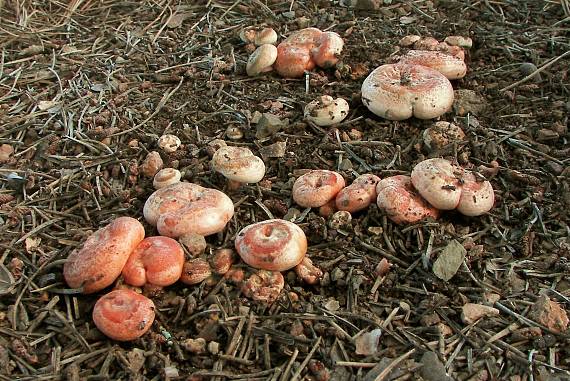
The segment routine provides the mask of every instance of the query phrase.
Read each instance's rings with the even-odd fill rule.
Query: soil
[[[570,380],[570,332],[557,316],[570,310],[569,177],[568,113],[570,109],[569,40],[569,1],[447,1],[277,1],[257,0],[174,2],[167,0],[125,1],[28,1],[0,0],[0,146],[0,380],[443,380]],[[120,215],[142,219],[142,206],[154,188],[139,168],[150,151],[159,151],[166,167],[178,167],[185,180],[225,191],[236,204],[236,213],[223,233],[207,237],[206,255],[218,248],[232,247],[236,233],[248,224],[300,210],[296,221],[309,239],[308,257],[325,273],[319,284],[307,285],[292,271],[284,272],[285,288],[274,303],[265,303],[248,299],[237,285],[217,275],[194,287],[177,284],[151,295],[158,315],[149,332],[135,341],[122,343],[108,339],[95,328],[90,314],[102,292],[84,296],[64,283],[62,270],[66,257],[92,233]],[[439,220],[396,226],[374,204],[342,226],[294,204],[290,192],[294,179],[308,169],[338,170],[349,183],[360,174],[373,173],[381,177],[409,173],[415,164],[429,157],[445,157],[471,170],[499,163],[498,174],[489,176],[497,197],[494,208],[480,218],[445,212]],[[453,110],[439,119],[460,125],[467,136],[441,150],[427,151],[421,133],[435,122],[411,119],[395,123],[370,114],[359,98],[360,85],[369,72],[399,53],[398,40],[409,33],[442,39],[452,34],[472,37],[474,46],[467,52],[468,75],[452,84],[459,93]],[[244,71],[251,48],[238,39],[243,26],[271,26],[282,39],[298,28],[311,26],[339,33],[346,40],[340,63],[334,69],[316,69],[303,79],[284,79],[274,74],[251,78]],[[267,169],[263,182],[230,189],[223,177],[208,167],[214,138],[250,148],[255,154],[272,143],[285,142],[285,153],[264,159]],[[323,94],[348,99],[351,109],[345,122],[322,129],[303,120],[303,105]],[[432,266],[447,245],[456,240],[466,249],[464,262],[447,282],[434,275]],[[290,122],[281,130],[260,139],[256,138],[255,112],[274,114]],[[496,308],[474,322],[461,316],[467,302]],[[170,154],[158,149],[157,139],[168,132],[181,138],[181,148]],[[147,236],[157,235],[155,228],[145,223]],[[243,137],[235,140],[235,127]]]

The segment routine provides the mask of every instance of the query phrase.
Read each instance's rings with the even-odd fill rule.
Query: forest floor
[[[570,187],[568,115],[570,108],[570,6],[567,0],[457,0],[357,1],[294,1],[247,0],[178,2],[169,0],[81,0],[65,1],[0,0],[0,380],[446,380],[570,380],[570,335],[563,318],[570,309]],[[142,219],[142,206],[154,188],[139,168],[149,152],[158,151],[157,138],[166,133],[177,135],[183,144],[175,153],[160,152],[166,166],[180,168],[184,180],[226,191],[236,206],[235,215],[223,233],[207,237],[208,250],[232,246],[236,233],[247,224],[300,210],[296,222],[309,237],[308,255],[325,274],[319,285],[306,285],[291,271],[285,273],[285,289],[271,305],[247,299],[236,285],[218,277],[193,287],[176,284],[153,297],[158,316],[149,333],[133,342],[119,343],[102,336],[91,320],[92,307],[101,294],[82,295],[66,286],[61,272],[66,256],[92,233],[120,215]],[[350,225],[333,226],[315,210],[306,212],[291,200],[292,181],[307,169],[337,169],[349,183],[359,174],[373,173],[381,177],[409,173],[415,164],[429,157],[445,157],[471,169],[499,162],[499,171],[491,180],[497,201],[490,213],[474,218],[447,211],[439,220],[396,226],[375,205],[354,216]],[[452,83],[459,92],[454,109],[439,119],[456,123],[467,133],[465,139],[437,152],[426,150],[421,133],[434,122],[411,119],[395,123],[373,115],[360,102],[360,85],[369,72],[398,52],[398,40],[409,33],[442,39],[452,34],[472,37],[474,46],[467,52],[468,76]],[[305,79],[284,79],[274,74],[251,78],[244,73],[250,50],[238,37],[244,26],[271,26],[282,39],[296,29],[311,26],[340,33],[346,43],[337,68],[315,70]],[[249,148],[258,154],[278,141],[286,150],[264,157],[267,171],[264,181],[229,191],[222,176],[210,170],[208,143],[214,139]],[[303,119],[303,106],[323,93],[348,99],[352,111],[344,122],[331,128],[317,128]],[[440,255],[464,254],[463,264],[450,280],[435,276],[432,266]],[[278,132],[256,139],[255,113],[271,113],[288,122]],[[385,275],[374,270],[383,258],[393,265]],[[470,302],[485,316],[469,320]],[[233,141],[225,132],[239,129],[244,136]],[[157,232],[145,223],[148,237]]]

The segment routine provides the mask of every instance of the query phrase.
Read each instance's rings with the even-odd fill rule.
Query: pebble
[[[569,320],[567,313],[557,302],[551,300],[544,294],[539,297],[531,308],[529,313],[529,317],[554,332],[563,332],[568,328]]]
[[[144,161],[141,166],[142,173],[147,177],[151,178],[155,176],[157,172],[161,170],[164,164],[162,159],[159,153],[155,151],[151,151],[153,152],[148,153]]]
[[[458,115],[463,116],[469,113],[477,115],[482,115],[487,107],[487,102],[485,98],[472,90],[464,89],[455,90],[455,99],[453,107],[455,111]]]
[[[435,352],[425,352],[422,356],[420,361],[423,366],[420,369],[420,376],[426,381],[452,381],[453,379],[446,373],[444,364],[440,360]]]
[[[500,311],[498,309],[484,305],[472,303],[468,303],[463,306],[462,310],[461,319],[465,324],[471,324],[484,317],[495,316],[499,315]]]
[[[269,113],[263,113],[257,124],[256,138],[261,139],[268,137],[276,133],[288,125],[288,119],[282,120],[277,116],[273,114]]]
[[[260,154],[264,159],[269,158],[280,158],[285,156],[286,150],[286,142],[277,142],[275,143],[265,147],[260,148],[259,151]]]

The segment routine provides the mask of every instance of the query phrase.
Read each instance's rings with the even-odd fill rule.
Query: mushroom
[[[119,217],[89,236],[81,248],[74,250],[69,256],[67,261],[64,265],[63,274],[68,285],[73,288],[82,288],[82,292],[87,294],[99,291],[112,284],[121,272],[130,255],[138,244],[144,239],[145,233],[143,225],[135,219],[130,217]]]
[[[313,69],[316,65],[311,56],[310,51],[312,44],[295,44],[283,42],[277,46],[277,58],[275,61],[273,66],[276,72],[283,77],[288,78],[295,78],[302,77],[305,72]]]
[[[125,282],[133,286],[141,287],[148,283],[154,285],[163,287],[168,286],[174,283],[180,278],[185,258],[183,249],[178,242],[171,238],[158,236],[146,238],[140,242],[130,256],[122,271]]]
[[[462,178],[463,183],[461,195],[457,209],[461,213],[468,216],[479,216],[491,210],[494,204],[494,192],[491,184],[489,181],[477,178],[473,173],[467,172]]]
[[[158,140],[158,146],[163,150],[168,153],[172,153],[176,151],[180,146],[181,145],[181,141],[177,136],[170,134],[165,134],[167,135],[162,135]]]
[[[294,268],[297,275],[304,282],[311,285],[317,284],[323,276],[323,271],[316,267],[308,257],[304,257],[302,261]]]
[[[306,253],[307,247],[307,240],[305,234],[298,226],[291,222],[279,219],[273,219],[256,223],[245,227],[237,235],[235,241],[235,247],[242,260],[252,267],[268,270],[277,271],[284,271],[292,268],[301,262]]]
[[[235,261],[237,256],[235,254],[234,250],[228,248],[224,249],[220,249],[216,250],[213,256],[210,260],[210,265],[213,271],[218,274],[222,275],[228,272]]]
[[[273,45],[277,42],[278,36],[274,29],[270,28],[263,28],[261,31],[257,32],[254,39],[254,43],[256,46],[260,46],[265,44],[269,44]]]
[[[428,203],[414,188],[409,176],[397,175],[379,181],[376,188],[377,192],[377,204],[379,208],[385,212],[390,220],[398,224],[403,223],[414,223],[429,217],[437,219],[439,215],[439,211]]]
[[[345,119],[348,114],[349,108],[348,102],[344,99],[339,97],[335,99],[328,95],[324,95],[315,100],[312,101],[305,106],[304,113],[305,118],[306,118],[319,126],[329,126],[340,122]]]
[[[259,46],[249,58],[246,67],[246,71],[249,76],[255,76],[261,73],[268,72],[272,70],[272,66],[277,58],[277,49],[274,45],[268,44],[264,44]]]
[[[461,195],[461,183],[458,177],[463,174],[463,169],[453,165],[447,160],[440,158],[433,158],[422,161],[413,168],[411,175],[411,180],[414,186],[421,195],[434,207],[441,210],[451,210],[457,208]]]
[[[362,99],[367,108],[376,115],[392,120],[403,120],[414,116],[420,119],[429,119],[437,117],[450,110],[453,103],[454,96],[453,87],[447,78],[437,71],[430,68],[418,65],[396,64],[386,64],[375,69],[365,80],[362,85]]]
[[[438,121],[433,126],[426,129],[423,134],[423,141],[427,148],[431,150],[439,150],[453,143],[462,141],[465,137],[465,134],[461,128],[452,123],[444,121]]]
[[[206,279],[211,276],[211,268],[209,264],[205,259],[199,258],[195,258],[189,260],[184,263],[183,270],[180,279],[184,284],[191,285],[199,284]]]
[[[316,47],[311,49],[311,55],[317,66],[324,68],[328,68],[332,67],[336,64],[344,46],[344,41],[336,32],[324,32],[319,37],[316,43]]]
[[[164,168],[156,173],[153,179],[153,185],[155,189],[160,189],[173,184],[180,182],[181,177],[181,173],[179,170],[172,168]]]
[[[244,283],[241,289],[245,296],[253,299],[259,301],[270,303],[274,302],[279,296],[284,287],[284,280],[283,276],[280,272],[276,271],[258,270],[256,273],[251,275]]]
[[[213,170],[221,173],[222,175],[230,180],[241,183],[256,183],[260,181],[265,174],[265,165],[262,159],[254,155],[248,148],[240,147],[226,146],[218,149],[214,154],[211,163]]]
[[[376,190],[376,186],[380,179],[378,176],[371,174],[364,174],[355,179],[352,184],[340,190],[336,197],[336,206],[338,210],[345,211],[352,213],[365,209],[376,199],[377,195]]]
[[[447,79],[458,79],[463,78],[466,74],[467,68],[465,62],[461,59],[452,55],[437,51],[411,50],[400,58],[399,63],[403,64],[420,65],[434,69],[443,74]]]
[[[93,310],[92,315],[93,320],[98,329],[109,338],[120,341],[127,341],[134,340],[140,337],[150,329],[155,317],[155,307],[153,302],[148,298],[129,289],[119,289],[111,292],[101,297],[96,303]]]
[[[422,37],[413,42],[413,48],[419,50],[427,50],[429,51],[436,50],[439,44],[438,40],[432,37]]]
[[[214,189],[206,188],[192,183],[180,182],[155,191],[146,201],[143,210],[144,217],[148,223],[156,227],[161,235],[176,238],[188,233],[193,233],[205,236],[222,231],[233,215],[234,209],[232,200],[222,192]]]
[[[277,59],[274,65],[275,70],[282,76],[288,78],[292,78],[301,77],[305,71],[311,70],[317,65],[324,68],[327,68],[335,65],[342,50],[344,42],[338,34],[333,32],[323,32],[316,28],[305,28],[293,33],[286,39],[278,45],[278,50]]]
[[[418,35],[407,35],[400,39],[399,44],[399,45],[403,47],[407,47],[411,46],[415,43],[421,39],[422,38]]]
[[[470,49],[471,48],[473,43],[471,38],[470,37],[460,36],[449,36],[444,39],[445,44],[446,43],[452,46],[458,46],[458,47]]]
[[[294,182],[292,190],[292,195],[295,202],[302,207],[319,207],[324,205],[335,198],[338,193],[345,185],[345,180],[339,173],[327,170],[313,170],[301,176]]]

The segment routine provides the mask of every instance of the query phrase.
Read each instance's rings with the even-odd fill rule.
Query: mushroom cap
[[[207,260],[200,258],[194,258],[185,262],[180,280],[185,284],[189,285],[193,285],[198,284],[210,277],[212,273],[211,268]]]
[[[327,170],[313,170],[301,176],[294,182],[292,190],[292,195],[295,202],[302,207],[319,207],[334,199],[338,193],[345,185],[345,180],[339,173]]]
[[[352,213],[365,209],[376,199],[377,195],[376,189],[377,183],[381,180],[378,176],[371,174],[363,174],[355,179],[352,184],[340,190],[336,197],[336,207],[338,210],[345,211]]]
[[[482,181],[478,181],[473,173],[466,173],[463,177],[462,191],[457,210],[461,213],[468,216],[478,216],[483,214],[492,209],[495,200],[494,193],[491,183],[486,180]]]
[[[453,165],[447,160],[440,158],[431,158],[423,161],[417,164],[412,171],[411,176],[411,180],[414,186],[421,195],[434,207],[441,210],[451,210],[456,208],[459,202],[461,195],[461,185],[458,176],[463,175],[463,169]]]
[[[128,341],[137,339],[149,330],[155,318],[155,307],[153,301],[144,296],[128,289],[119,289],[102,296],[95,304],[92,315],[93,320],[98,329],[104,334],[112,339],[120,341]]]
[[[173,184],[180,182],[181,177],[181,173],[179,170],[172,168],[163,168],[154,175],[153,182],[153,187],[156,189],[160,189]]]
[[[403,223],[414,223],[429,217],[437,219],[439,215],[439,211],[428,203],[414,188],[409,176],[399,175],[386,178],[378,182],[377,187],[377,204],[380,209],[385,211],[388,217],[394,222],[398,224]]]
[[[253,267],[266,270],[277,271],[284,271],[292,268],[301,262],[307,251],[307,240],[303,230],[293,223],[285,220],[277,219],[273,219],[256,223],[245,227],[237,235],[235,241],[235,247],[238,253],[244,262]]]
[[[180,146],[181,144],[181,140],[175,135],[169,134],[165,134],[167,135],[163,135],[159,138],[157,143],[159,147],[163,150],[168,153],[172,153],[176,151]]]
[[[274,302],[279,296],[284,287],[285,283],[283,275],[279,272],[275,271],[259,270],[250,276],[243,284],[241,288],[244,295],[255,300],[270,303]]]
[[[263,29],[259,31],[255,34],[254,43],[256,46],[260,46],[265,44],[269,44],[273,45],[277,42],[278,36],[276,32],[273,28],[268,28]]]
[[[455,57],[462,60],[463,62],[465,59],[465,51],[462,47],[450,45],[444,42],[442,42],[438,44],[437,50],[443,52],[447,54]]]
[[[99,291],[112,284],[121,272],[130,255],[138,244],[144,239],[145,233],[143,225],[135,219],[130,217],[119,217],[87,238],[82,247],[75,250],[70,254],[67,261],[64,265],[63,272],[67,284],[73,288],[83,287],[83,293],[93,293]]]
[[[213,155],[211,163],[214,170],[221,173],[226,178],[242,183],[256,183],[260,181],[265,174],[265,165],[262,159],[254,155],[248,148],[240,147],[227,146],[219,148]]]
[[[423,134],[423,139],[426,146],[430,149],[435,149],[433,150],[441,149],[454,142],[459,142],[465,138],[465,134],[460,127],[452,123],[444,121],[438,121],[433,126],[426,129]]]
[[[420,38],[415,41],[414,41],[413,45],[414,49],[421,50],[429,50],[427,51],[435,50],[437,49],[439,42],[438,40],[432,37],[420,37]]]
[[[458,79],[463,78],[466,74],[467,68],[465,63],[462,59],[455,56],[438,51],[410,50],[400,58],[399,62],[403,64],[420,65],[434,69],[443,74],[447,79]]]
[[[312,57],[317,66],[324,68],[328,68],[332,67],[336,64],[344,46],[344,41],[336,32],[323,32],[319,37],[314,48],[310,50]]]
[[[403,120],[414,116],[420,119],[429,119],[437,117],[450,110],[453,103],[454,96],[453,87],[447,78],[437,71],[420,65],[394,64],[386,64],[375,69],[364,81],[362,85],[362,99],[367,108],[376,115],[392,120]]]
[[[122,274],[126,283],[134,286],[141,287],[148,283],[157,286],[168,286],[176,282],[180,277],[185,259],[183,250],[180,244],[172,238],[159,236],[155,236],[146,238],[140,242],[130,256],[122,271]]]
[[[200,186],[192,183],[180,182],[155,191],[146,201],[143,210],[144,217],[148,223],[156,227],[161,235],[176,238],[184,234],[193,233],[205,236],[222,231],[233,215],[234,211],[233,201],[221,191]]]
[[[282,42],[277,47],[277,58],[274,63],[273,67],[278,74],[285,78],[295,78],[302,77],[305,71],[310,71],[315,67],[315,63],[311,56],[310,51],[312,44],[297,44],[286,42]]]
[[[277,49],[274,45],[268,44],[263,44],[257,48],[249,58],[246,67],[246,71],[249,76],[255,76],[261,73],[273,70],[272,69],[272,66],[277,58]]]
[[[306,118],[319,126],[329,126],[340,122],[345,119],[348,114],[349,108],[348,102],[344,99],[339,97],[335,99],[328,95],[324,95],[312,101],[305,106],[304,113],[305,118]]]
[[[312,27],[308,27],[295,31],[288,36],[283,42],[294,44],[316,44],[319,39],[323,33],[320,29]]]
[[[399,45],[405,47],[407,47],[413,45],[413,44],[421,39],[421,36],[417,35],[409,35],[402,37],[399,41]]]
[[[473,43],[471,38],[470,37],[460,36],[449,36],[444,39],[444,42],[452,46],[457,46],[463,48],[467,48],[467,49],[471,48]]]

